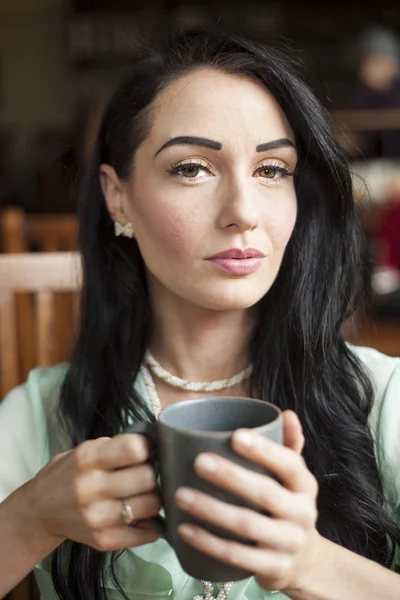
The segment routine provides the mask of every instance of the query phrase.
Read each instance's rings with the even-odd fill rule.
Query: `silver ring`
[[[131,505],[125,500],[123,500],[122,503],[123,507],[121,513],[121,518],[124,524],[129,526],[130,525],[135,522],[133,511]]]

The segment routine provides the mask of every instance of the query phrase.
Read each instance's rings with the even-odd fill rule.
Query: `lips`
[[[239,260],[255,258],[263,258],[266,256],[262,252],[256,249],[252,248],[242,249],[233,248],[226,250],[211,256],[206,260],[225,259],[237,259]]]
[[[242,250],[232,248],[216,254],[206,259],[217,267],[234,275],[248,275],[257,270],[262,264],[266,256],[260,251],[256,249],[250,248]]]

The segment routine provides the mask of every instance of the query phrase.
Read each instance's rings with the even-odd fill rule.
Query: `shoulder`
[[[354,355],[358,358],[366,373],[369,377],[373,387],[374,395],[374,400],[369,420],[372,433],[375,438],[382,426],[382,416],[388,412],[396,412],[400,415],[400,402],[397,401],[400,391],[399,385],[400,379],[400,358],[388,356],[372,348],[348,345]]]
[[[11,406],[15,408],[24,408],[27,410],[47,411],[58,404],[61,387],[68,369],[68,363],[63,363],[50,367],[42,367],[34,369],[29,373],[26,381],[9,392],[0,404],[1,411],[10,410]]]
[[[36,368],[29,373],[26,381],[15,389],[11,390],[0,404],[0,422],[2,431],[7,422],[15,427],[17,423],[20,430],[30,428],[37,436],[46,434],[49,438],[49,445],[53,446],[53,439],[57,440],[60,436],[60,424],[58,416],[58,411],[61,389],[69,367],[68,363],[61,363],[54,366]],[[65,438],[61,447],[57,442],[51,455],[64,450]]]
[[[358,357],[361,362],[371,371],[376,373],[379,375],[381,372],[389,370],[393,371],[400,363],[400,357],[389,356],[371,347],[361,346],[357,346],[348,343],[347,345],[354,355]]]
[[[50,367],[40,367],[35,369],[30,372],[26,381],[22,386],[32,402],[36,401],[41,403],[46,411],[58,405],[61,389],[69,367],[69,363],[61,363]]]
[[[348,344],[348,346],[354,355],[358,358],[371,380],[374,388],[376,398],[381,397],[385,392],[388,385],[392,377],[399,368],[400,366],[400,358],[388,356],[372,348],[356,346]]]
[[[385,491],[385,495],[391,506],[400,507],[400,377],[400,358],[390,357],[370,348],[360,348],[353,346],[352,349],[366,369],[371,379],[375,391],[374,403],[370,415],[369,422],[371,431],[375,444],[375,449]]]

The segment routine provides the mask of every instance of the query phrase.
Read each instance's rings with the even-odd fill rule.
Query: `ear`
[[[128,220],[124,213],[122,200],[124,192],[122,185],[117,174],[116,173],[114,168],[107,164],[101,164],[99,172],[100,183],[108,210],[113,221],[124,225],[128,223]]]

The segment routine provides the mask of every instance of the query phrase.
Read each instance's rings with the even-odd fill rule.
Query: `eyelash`
[[[182,169],[193,168],[198,168],[208,172],[210,174],[212,174],[210,169],[206,166],[201,163],[193,162],[189,162],[185,163],[180,163],[171,167],[166,170],[171,176],[175,176],[185,180],[185,182],[193,181],[193,183],[201,181],[201,178],[196,177],[192,178],[186,177],[182,174]],[[275,178],[265,178],[266,180],[271,182],[272,185],[279,185],[281,181],[285,180],[288,177],[295,176],[295,171],[290,172],[289,170],[279,165],[275,164],[267,164],[259,167],[255,172],[259,172],[265,169],[270,168],[282,174],[282,177],[275,180]]]

